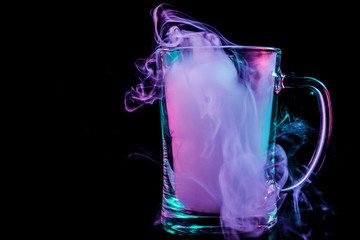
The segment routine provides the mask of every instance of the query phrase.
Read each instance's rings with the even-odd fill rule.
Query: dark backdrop
[[[134,60],[150,55],[153,38],[153,26],[149,11],[162,2],[156,1],[133,2],[125,4],[93,4],[57,6],[48,13],[55,13],[52,35],[57,44],[48,49],[61,59],[54,74],[56,86],[55,95],[57,100],[56,123],[51,129],[56,137],[56,147],[51,156],[55,163],[53,173],[60,173],[56,181],[54,195],[56,202],[53,215],[60,220],[52,234],[82,237],[87,236],[137,239],[172,239],[156,225],[161,204],[162,182],[162,157],[161,134],[158,104],[144,106],[131,114],[124,110],[124,93],[137,83]],[[329,16],[325,7],[317,4],[293,3],[287,5],[230,3],[226,1],[203,1],[204,5],[180,1],[168,1],[187,14],[218,29],[228,40],[241,45],[252,45],[278,47],[282,49],[282,71],[286,74],[294,73],[319,79],[328,87],[332,98],[334,117],[333,135],[326,162],[315,182],[332,210],[314,226],[317,239],[336,239],[342,232],[341,222],[346,220],[347,206],[355,201],[346,187],[351,180],[345,163],[354,162],[354,141],[349,133],[353,132],[354,118],[349,118],[355,99],[351,91],[344,92],[345,81],[337,71],[338,51],[331,49],[336,42],[336,32],[333,25],[338,20],[336,15]],[[295,112],[300,114],[303,109],[315,112],[306,116],[312,118],[316,113],[316,101],[306,100],[302,109],[296,109],[296,103],[292,103]]]

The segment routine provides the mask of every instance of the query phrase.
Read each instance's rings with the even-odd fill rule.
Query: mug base
[[[224,236],[235,234],[244,237],[258,237],[269,232],[276,224],[277,220],[277,214],[270,215],[268,219],[262,217],[254,217],[248,218],[243,220],[243,222],[247,222],[251,221],[256,228],[251,231],[241,231],[228,228],[222,227],[220,218],[219,214],[202,214],[197,212],[176,210],[167,208],[163,205],[161,216],[161,222],[164,230],[169,233],[184,236],[207,236],[207,239],[216,239],[217,236],[222,235],[220,236],[226,235]],[[240,218],[237,222],[241,222]]]

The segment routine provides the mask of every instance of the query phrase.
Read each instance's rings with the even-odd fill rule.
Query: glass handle
[[[318,139],[316,148],[308,165],[308,169],[307,170],[302,177],[297,180],[294,184],[288,187],[282,189],[281,191],[288,191],[296,188],[302,185],[310,176],[318,164],[320,163],[319,171],[325,159],[326,155],[326,151],[328,147],[331,134],[332,130],[332,110],[330,96],[328,91],[324,84],[314,78],[306,77],[286,76],[283,80],[282,84],[282,88],[286,89],[291,88],[304,88],[311,89],[316,95],[319,108],[320,112],[320,127]]]

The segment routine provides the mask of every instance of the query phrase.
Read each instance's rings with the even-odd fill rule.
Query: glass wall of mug
[[[168,232],[182,234],[221,234],[235,229],[239,233],[259,232],[271,229],[277,222],[277,202],[281,186],[280,179],[276,178],[275,159],[277,152],[275,141],[276,134],[275,123],[277,108],[277,95],[281,87],[280,59],[281,51],[277,48],[233,46],[216,47],[166,48],[157,51],[159,74],[162,74],[162,99],[160,103],[163,144],[163,161],[164,165],[163,188],[163,198],[161,214],[161,222]]]

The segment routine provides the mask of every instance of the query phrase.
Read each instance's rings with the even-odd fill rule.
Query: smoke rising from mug
[[[236,45],[226,39],[214,28],[206,24],[196,21],[189,16],[181,12],[171,9],[165,9],[166,4],[161,4],[150,13],[152,14],[155,28],[154,35],[155,45],[153,53],[147,58],[137,60],[135,66],[141,74],[142,77],[138,79],[142,82],[134,88],[131,88],[131,91],[126,92],[124,101],[125,107],[128,112],[132,112],[145,104],[151,104],[155,101],[163,97],[159,91],[162,86],[161,75],[161,70],[157,70],[156,65],[156,51],[161,48],[168,47],[183,47],[206,46]],[[192,30],[184,30],[188,28]]]

